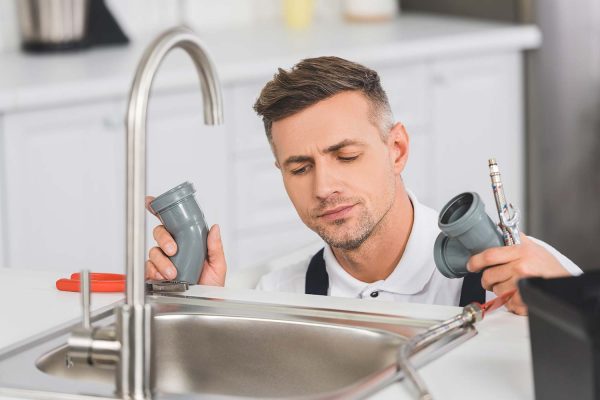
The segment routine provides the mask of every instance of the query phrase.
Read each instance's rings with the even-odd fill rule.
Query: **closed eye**
[[[301,175],[307,172],[310,167],[310,165],[306,165],[296,169],[290,170],[290,173],[293,175]]]
[[[358,155],[354,156],[350,156],[346,157],[338,156],[338,160],[345,162],[349,162],[355,160],[360,156]]]

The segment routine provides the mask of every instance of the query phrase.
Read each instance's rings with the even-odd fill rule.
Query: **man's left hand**
[[[467,267],[470,272],[479,272],[483,270],[482,279],[483,288],[494,293],[499,296],[517,288],[517,281],[522,278],[529,277],[539,277],[550,278],[570,275],[554,256],[541,246],[534,242],[521,232],[521,244],[511,246],[491,248],[473,256],[469,260]],[[518,315],[527,315],[527,309],[518,291],[506,303],[507,309]]]

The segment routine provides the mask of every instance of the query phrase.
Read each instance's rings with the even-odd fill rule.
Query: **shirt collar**
[[[367,291],[379,290],[392,293],[409,295],[420,292],[430,280],[435,268],[432,261],[433,243],[437,234],[437,214],[432,210],[418,202],[416,196],[408,190],[407,192],[414,209],[413,224],[406,247],[399,263],[387,279],[371,283],[365,283],[353,277],[342,268],[329,245],[325,246],[324,259],[330,282],[329,294],[333,296],[358,297]]]

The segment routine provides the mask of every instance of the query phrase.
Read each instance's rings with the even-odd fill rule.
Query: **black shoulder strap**
[[[469,273],[463,278],[463,282],[459,304],[459,306],[463,307],[473,302],[477,302],[483,304],[485,301],[485,297],[486,293],[481,284],[482,274],[481,272],[479,273]]]
[[[305,287],[305,294],[322,295],[326,296],[328,294],[329,282],[329,278],[327,273],[323,256],[324,250],[323,248],[311,258],[306,274]],[[459,306],[463,307],[468,304],[474,302],[485,303],[485,291],[481,285],[481,273],[469,273],[464,277],[461,292]]]
[[[329,282],[329,278],[327,273],[323,256],[324,249],[322,249],[312,257],[306,273],[305,290],[305,294],[322,295],[326,296],[328,294]]]

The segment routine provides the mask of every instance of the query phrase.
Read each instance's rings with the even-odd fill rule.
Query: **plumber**
[[[390,301],[453,305],[485,300],[485,290],[500,295],[515,289],[519,278],[534,276],[553,277],[580,274],[581,270],[570,260],[547,244],[523,234],[521,245],[492,248],[471,257],[467,266],[477,279],[448,279],[438,272],[433,259],[433,246],[439,231],[436,212],[419,202],[415,194],[405,187],[402,176],[409,154],[409,136],[401,122],[394,122],[387,95],[381,86],[377,72],[358,64],[336,57],[319,57],[301,61],[288,71],[280,69],[262,90],[253,108],[264,121],[265,131],[288,195],[301,220],[324,240],[326,246],[305,262],[271,272],[262,277],[257,286],[260,290],[290,292],[359,298],[376,298]],[[174,279],[177,271],[167,256],[177,253],[176,243],[163,226],[159,225],[153,231],[158,246],[150,249],[145,276],[149,279]],[[199,284],[224,286],[227,269],[218,225],[213,225],[208,234],[208,253]],[[518,292],[507,302],[507,309],[524,316],[527,310]]]

